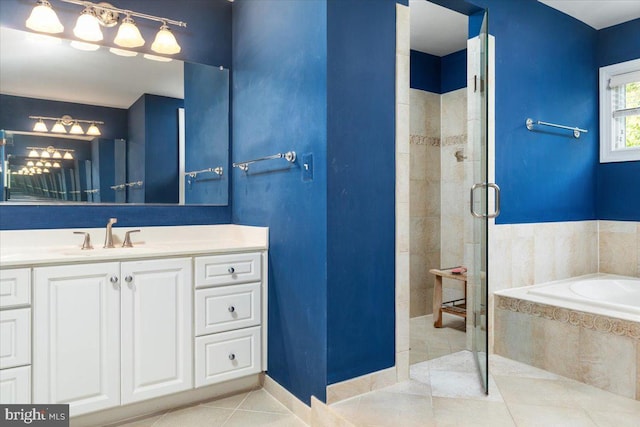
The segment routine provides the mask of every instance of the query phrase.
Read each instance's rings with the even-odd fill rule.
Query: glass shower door
[[[471,302],[467,315],[471,317],[470,321],[473,327],[472,348],[485,390],[488,394],[488,336],[487,332],[488,280],[488,220],[499,213],[499,188],[494,184],[488,182],[488,58],[488,19],[487,12],[483,11],[482,23],[471,60],[475,66],[474,87],[471,116],[470,142],[473,155],[472,179],[473,183],[470,190],[470,211],[473,224],[473,235],[471,243],[473,247],[473,257],[469,275]],[[489,212],[490,187],[495,190],[495,211]]]

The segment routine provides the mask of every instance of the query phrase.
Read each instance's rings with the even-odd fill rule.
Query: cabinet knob
[[[233,305],[228,307],[228,311],[231,313],[235,312],[235,308]]]
[[[117,276],[111,276],[111,278],[109,279],[111,283],[116,284],[118,281],[119,280]]]
[[[232,353],[228,355],[229,359],[230,360],[232,361],[235,360],[236,357],[235,354]]]
[[[230,274],[234,274],[235,270],[234,267],[229,267],[228,269],[228,273]]]
[[[131,283],[133,279],[132,276],[129,275],[125,277],[125,282],[130,283]]]

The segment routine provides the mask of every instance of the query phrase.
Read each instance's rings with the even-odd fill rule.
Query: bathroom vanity
[[[133,248],[121,247],[127,227],[113,228],[115,248],[102,248],[105,229],[0,231],[0,311],[2,350],[0,354],[0,397],[3,403],[69,403],[71,417],[255,375],[266,370],[266,330],[268,229],[233,225],[146,227],[131,237]],[[72,232],[89,233],[96,249],[81,249],[82,238]]]

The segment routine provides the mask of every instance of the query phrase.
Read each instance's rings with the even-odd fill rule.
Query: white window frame
[[[600,163],[635,161],[640,161],[640,148],[633,148],[621,150],[612,150],[613,132],[612,101],[611,97],[612,91],[609,87],[609,83],[611,78],[618,75],[633,72],[640,72],[640,59],[636,59],[600,68],[599,73],[599,92],[600,110],[599,114],[600,124]]]

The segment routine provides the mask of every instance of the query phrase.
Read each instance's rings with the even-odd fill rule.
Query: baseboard
[[[267,375],[264,376],[263,389],[266,391],[299,418],[308,425],[311,425],[311,415],[312,411],[311,408],[301,401],[295,396],[277,382]]]
[[[342,417],[331,409],[330,407],[319,400],[315,396],[311,396],[311,427],[355,427],[355,425]]]
[[[394,366],[389,368],[341,382],[329,385],[326,390],[327,402],[328,405],[356,396],[375,390],[393,385],[397,382],[397,374],[396,367]]]

